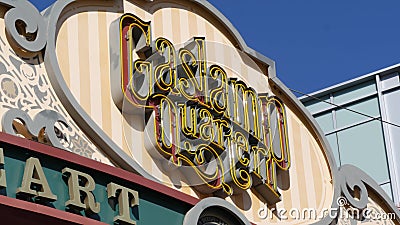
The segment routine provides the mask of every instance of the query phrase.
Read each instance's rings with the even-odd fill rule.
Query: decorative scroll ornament
[[[395,224],[394,221],[400,222],[400,211],[396,208],[387,194],[372,178],[355,166],[349,165],[344,165],[339,168],[336,175],[336,184],[334,201],[331,207],[335,213],[328,213],[328,215],[320,221],[313,224],[346,224],[353,225],[368,222],[372,224]],[[370,196],[368,190],[373,191],[375,196],[378,196],[381,201],[377,204],[382,204],[389,209],[390,212],[383,211],[380,205],[378,209],[369,198]]]
[[[360,171],[356,167],[346,166],[339,168],[339,178],[341,189],[342,195],[348,200],[348,204],[357,209],[362,210],[367,206],[368,202],[368,193],[365,182],[367,185],[369,180],[366,176],[362,176],[362,171]],[[359,176],[354,176],[354,173],[361,175]]]
[[[41,51],[45,49],[48,40],[47,23],[44,18],[32,4],[24,0],[1,0],[0,4],[5,10],[6,13],[4,17],[5,26],[5,30],[0,32],[0,53],[2,56],[0,59],[0,110],[2,114],[7,110],[16,108],[32,115],[43,109],[50,110],[58,113],[64,118],[68,126],[59,126],[57,132],[64,137],[57,140],[54,138],[55,143],[50,143],[48,137],[44,136],[44,139],[39,140],[35,133],[28,137],[31,139],[55,146],[95,160],[103,162],[110,165],[111,163],[86,136],[65,109],[55,92],[48,78],[43,60],[43,56]],[[37,54],[26,55],[22,58],[18,49],[29,52]],[[22,123],[14,123],[23,129]],[[14,49],[12,46],[9,41],[14,42]],[[62,140],[62,145],[58,142]]]
[[[32,112],[37,113],[37,111],[45,109],[55,111],[61,114],[69,126],[67,130],[66,126],[59,127],[60,131],[65,137],[68,142],[64,142],[64,149],[68,150],[86,157],[107,163],[110,162],[100,153],[96,153],[96,147],[88,140],[80,129],[63,107],[55,93],[46,74],[45,68],[43,66],[43,60],[41,54],[34,55],[29,58],[22,59],[11,47],[7,42],[4,32],[0,32],[0,53],[3,57],[0,58],[0,111],[4,112],[10,109],[19,109],[25,112]],[[37,137],[29,137],[34,140]]]
[[[44,110],[40,112],[35,116],[33,120],[31,118],[27,113],[21,110],[17,109],[11,109],[5,113],[2,119],[3,132],[14,135],[20,134],[26,138],[32,139],[44,143],[48,143],[57,148],[66,149],[63,145],[60,140],[65,140],[65,137],[56,126],[56,123],[59,122],[67,128],[69,127],[64,117],[58,113],[54,111],[50,110]],[[17,123],[18,119],[21,123]]]
[[[46,45],[47,39],[47,27],[44,19],[35,6],[32,5],[29,1],[23,0],[2,0],[0,3],[10,8],[6,13],[4,17],[6,25],[6,30],[16,44],[21,48],[29,52],[38,52],[44,49]]]

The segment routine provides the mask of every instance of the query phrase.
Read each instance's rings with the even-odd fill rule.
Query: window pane
[[[313,99],[303,103],[306,108],[313,114],[320,111],[324,109],[330,108],[331,106],[331,104],[324,102],[323,101],[328,101],[329,103],[330,99],[329,95],[325,95],[327,96],[319,97],[319,99],[324,100],[322,101],[321,101]]]
[[[400,83],[399,78],[399,74],[397,73],[392,73],[394,74],[384,75],[386,76],[381,76],[382,87],[383,91],[384,91],[391,88],[398,86]]]
[[[377,117],[380,116],[380,112],[377,98],[371,98],[354,104],[346,107],[346,108],[365,114],[373,117]],[[345,109],[339,109],[336,113],[337,125],[337,129],[339,129],[349,125],[370,119],[370,118],[367,117],[363,115],[358,114],[354,112],[349,111]]]
[[[390,159],[394,165],[393,170],[391,173],[392,176],[396,176],[400,171],[400,128],[397,126],[389,124],[384,124],[387,128],[388,133],[387,138],[388,141],[386,142],[388,147],[387,150],[388,152],[391,151],[391,156],[394,157]],[[394,124],[400,124],[400,108],[399,104],[400,100],[400,91],[398,90],[384,94],[384,109],[387,116],[386,120]],[[392,186],[399,185],[398,183]],[[395,202],[398,203],[400,202]]]
[[[315,117],[316,120],[323,131],[325,133],[326,133],[333,130],[334,129],[333,122],[332,114],[329,112],[330,113],[323,114],[319,116]]]
[[[333,153],[337,166],[338,166],[342,165],[340,163],[339,156],[339,152],[338,148],[337,143],[336,133],[328,135],[326,137],[332,149]]]
[[[353,164],[368,174],[380,184],[389,180],[387,159],[384,144],[382,127],[380,121],[372,121],[340,132],[338,132],[338,140],[341,159],[342,164]]]
[[[391,185],[391,183],[387,183],[389,184],[381,185],[381,188],[387,193],[389,197],[393,200]]]
[[[340,105],[349,101],[354,100],[366,95],[371,94],[376,92],[376,87],[375,82],[376,81],[372,80],[371,81],[365,82],[361,84],[354,86],[338,92],[334,93],[334,103]]]

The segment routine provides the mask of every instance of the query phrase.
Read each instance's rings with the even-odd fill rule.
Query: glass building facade
[[[302,102],[318,122],[331,146],[338,166],[346,164],[352,164],[367,172],[388,194],[399,208],[400,204],[399,194],[400,186],[399,182],[400,178],[400,83],[399,79],[400,69],[400,64],[392,66],[316,92],[300,98]]]

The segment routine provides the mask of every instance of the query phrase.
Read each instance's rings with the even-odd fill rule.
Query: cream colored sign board
[[[132,171],[199,199],[217,196],[239,210],[250,223],[257,224],[361,223],[366,221],[393,224],[399,224],[399,213],[383,190],[370,178],[355,167],[345,166],[337,169],[330,149],[314,120],[275,75],[275,62],[249,48],[236,30],[222,14],[209,3],[201,0],[181,1],[70,1],[58,1],[41,15],[33,10],[25,15],[14,14],[23,7],[33,7],[25,1],[1,1],[3,16],[0,22],[0,82],[1,88],[0,111],[3,131],[52,145],[105,163]],[[27,23],[26,31],[20,36],[14,24],[18,19]],[[347,215],[348,208],[367,213],[360,220]],[[201,128],[195,131],[183,126],[183,121],[196,121]],[[229,96],[236,96],[243,89],[242,98],[229,100]],[[372,218],[371,212],[392,218]],[[263,149],[259,158],[254,149]],[[188,118],[193,108],[195,119]],[[188,146],[198,148],[190,152]],[[205,175],[216,175],[213,180]],[[154,76],[152,81],[146,71]],[[211,132],[214,138],[206,138]],[[223,128],[225,121],[230,124]]]

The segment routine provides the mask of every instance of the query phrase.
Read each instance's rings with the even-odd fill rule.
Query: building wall
[[[332,148],[338,166],[346,164],[352,164],[358,166],[372,176],[394,201],[399,206],[398,187],[399,171],[398,167],[400,142],[396,137],[400,137],[400,109],[398,103],[400,99],[399,64],[391,67],[330,87],[301,98],[303,103],[320,125]]]
[[[337,169],[330,149],[318,126],[299,102],[276,76],[274,62],[249,48],[228,21],[206,1],[193,0],[153,1],[126,0],[58,1],[41,16],[27,1],[0,1],[0,80],[0,130],[0,212],[22,219],[15,224],[26,224],[24,215],[41,214],[75,224],[97,224],[97,220],[113,225],[117,211],[119,220],[132,224],[133,215],[140,225],[168,223],[189,225],[214,223],[217,218],[219,224],[315,224],[361,224],[376,218],[346,218],[342,214],[364,211],[390,212],[395,216],[384,219],[385,223],[400,224],[400,213],[381,188],[364,172],[353,166],[345,166]],[[187,97],[188,77],[196,77],[190,73],[169,76],[174,80],[170,87],[163,73],[146,71],[147,81],[158,80],[145,85],[149,95],[156,94],[180,109],[170,113],[157,100],[143,103],[139,96],[132,102],[138,80],[134,70],[125,69],[140,57],[148,59],[149,68],[168,68],[178,73],[180,68],[147,55],[157,48],[156,54],[176,60],[174,54],[184,52],[181,57],[198,53],[192,60],[198,67],[203,59],[212,65],[201,70],[212,82],[204,82],[194,95]],[[191,132],[189,138],[181,138],[187,114],[179,111],[186,105],[197,105],[212,116],[190,116],[202,130],[208,128],[210,132]],[[168,38],[180,48],[183,41],[194,37],[207,39],[207,45],[196,48],[189,42],[182,51],[161,50],[154,38]],[[221,100],[214,91],[223,92],[227,115],[202,98],[213,96]],[[241,86],[230,85],[210,70],[222,66],[231,82],[240,82]],[[38,23],[37,36],[28,33],[31,23]],[[179,199],[188,203],[188,209],[173,211],[174,207],[181,208]],[[1,210],[11,206],[20,211],[14,214]],[[205,125],[210,122],[219,122],[231,123],[225,126]],[[54,187],[55,196],[48,194],[47,186]],[[179,59],[185,66],[190,64],[190,59]],[[138,196],[142,196],[140,209],[136,208]],[[128,104],[119,105],[118,95]],[[141,44],[144,39],[150,43],[144,49]],[[123,191],[119,184],[136,192]],[[216,81],[229,87],[219,89]],[[136,28],[143,29],[144,36],[139,35]],[[97,160],[110,165],[104,165],[84,157]],[[23,148],[19,158],[14,155]],[[89,217],[92,223],[80,218]],[[67,212],[76,214],[67,218]],[[150,29],[142,24],[152,24]],[[68,154],[65,150],[81,155]],[[133,96],[125,96],[127,90]],[[222,210],[228,214],[220,216]],[[41,221],[33,219],[36,225]]]

